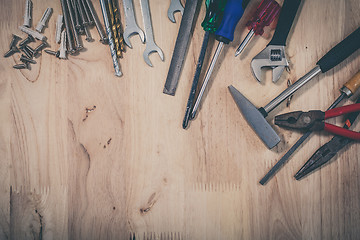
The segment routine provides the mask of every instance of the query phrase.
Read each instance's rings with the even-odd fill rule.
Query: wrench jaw
[[[142,43],[145,43],[145,35],[143,31],[140,28],[136,27],[132,28],[126,27],[123,34],[124,41],[126,45],[130,48],[132,48],[132,46],[130,42],[130,37],[136,34],[138,34]]]
[[[148,44],[143,54],[144,60],[150,67],[153,67],[153,65],[150,60],[149,55],[152,53],[156,52],[158,53],[161,60],[164,61],[164,56],[163,51],[156,45],[151,46],[153,47],[148,47]]]
[[[171,22],[176,23],[175,16],[174,16],[176,12],[179,12],[183,15],[184,8],[181,4],[179,0],[172,0],[170,4],[170,6],[168,10],[168,17]]]
[[[252,72],[255,78],[260,82],[261,82],[261,76],[262,68],[272,68],[272,80],[275,84],[280,78],[285,68],[289,66],[288,60],[286,59],[285,52],[285,46],[268,45],[268,46],[252,59],[251,64],[251,66]]]

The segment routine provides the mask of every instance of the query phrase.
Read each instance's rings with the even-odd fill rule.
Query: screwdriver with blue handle
[[[250,0],[228,0],[225,7],[222,20],[220,25],[216,32],[215,31],[216,40],[219,41],[217,48],[214,55],[212,59],[199,93],[191,113],[191,120],[195,117],[205,90],[207,86],[215,65],[218,58],[223,48],[224,44],[228,44],[233,41],[235,28],[243,14],[245,9],[247,5]]]
[[[209,40],[210,33],[215,33],[221,22],[223,13],[227,0],[205,0],[206,10],[206,14],[204,19],[201,25],[205,32],[200,53],[197,64],[195,73],[186,108],[186,110],[183,122],[183,128],[186,129],[190,120],[190,116],[194,101],[200,75],[207,47]]]

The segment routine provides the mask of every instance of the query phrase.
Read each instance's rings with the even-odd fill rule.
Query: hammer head
[[[274,82],[278,81],[281,76],[281,75],[285,68],[289,65],[285,55],[285,46],[273,45],[269,45],[251,60],[251,67],[253,74],[258,81],[261,82],[261,69],[264,67],[272,68],[273,69],[273,73],[272,80]]]
[[[280,142],[280,138],[266,120],[262,113],[247,99],[236,89],[232,86],[228,86],[229,90],[233,98],[244,117],[256,133],[270,150],[272,148]]]

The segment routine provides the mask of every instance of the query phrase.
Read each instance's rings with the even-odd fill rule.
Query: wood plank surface
[[[248,31],[244,25],[261,0],[252,0],[236,29],[234,42],[226,46],[220,57],[198,115],[187,130],[182,129],[183,115],[204,33],[200,25],[206,9],[201,5],[176,94],[171,97],[162,93],[181,19],[176,13],[176,24],[167,19],[168,0],[150,0],[155,40],[164,52],[166,61],[162,62],[155,52],[150,58],[154,67],[147,66],[141,57],[145,47],[137,36],[130,37],[134,49],[128,49],[120,62],[123,75],[120,79],[114,76],[109,47],[100,43],[96,30],[92,27],[91,32],[96,41],[89,43],[84,41],[85,51],[62,61],[43,52],[31,70],[16,70],[11,67],[19,61],[19,55],[0,59],[0,239],[129,239],[131,235],[138,239],[360,239],[360,143],[352,144],[340,152],[331,163],[300,181],[296,181],[293,176],[312,154],[317,149],[333,136],[326,133],[314,134],[266,186],[257,183],[264,175],[302,134],[273,126],[282,139],[281,144],[269,151],[244,120],[227,89],[232,84],[258,106],[263,106],[287,87],[287,80],[295,81],[315,66],[318,59],[360,25],[360,0],[306,0],[301,3],[299,12],[288,38],[286,49],[290,64],[290,72],[285,72],[276,84],[271,82],[271,71],[264,72],[265,81],[260,85],[253,77],[250,68],[250,60],[267,45],[274,31],[267,29],[266,38],[255,36],[241,57],[234,58],[234,51]],[[359,70],[360,56],[359,51],[328,72],[318,76],[295,94],[289,107],[283,104],[273,111],[268,118],[269,122],[278,114],[296,110],[325,109],[338,97],[341,86]],[[0,0],[1,53],[7,52],[12,33],[25,37],[17,28],[23,23],[24,1],[16,0],[10,1]],[[47,6],[55,10],[45,31],[52,50],[59,48],[55,41],[55,23],[57,15],[61,13],[60,1],[33,0],[33,25],[37,23]],[[139,0],[134,0],[138,25],[143,28]],[[209,54],[215,52],[216,41],[211,38]],[[99,1],[92,1],[101,18]],[[340,125],[344,122],[341,117],[330,122]],[[203,73],[211,60],[210,54],[205,61]],[[86,108],[94,108],[92,112],[86,113]]]

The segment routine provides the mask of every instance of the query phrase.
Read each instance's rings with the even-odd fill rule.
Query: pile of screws
[[[22,41],[21,41],[17,47],[17,44],[22,38],[14,34],[13,33],[12,39],[9,46],[10,50],[4,54],[4,57],[9,57],[18,52],[22,52],[20,59],[21,64],[17,64],[13,66],[16,69],[30,69],[30,64],[36,64],[36,61],[32,59],[38,56],[44,48],[49,46],[44,35],[42,35],[43,30],[47,23],[50,17],[52,12],[52,8],[48,8],[44,13],[36,28],[36,31],[31,29],[32,17],[32,4],[31,0],[26,0],[26,3],[24,19],[24,24],[18,28],[29,35]],[[30,42],[35,42],[35,39],[42,41],[40,45],[38,45],[35,49],[29,46]]]

